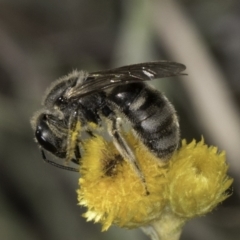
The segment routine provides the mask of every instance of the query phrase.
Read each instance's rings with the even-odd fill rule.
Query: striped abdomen
[[[134,83],[125,85],[114,88],[109,95],[107,99],[115,105],[126,117],[130,122],[133,128],[142,141],[154,154],[160,158],[165,159],[169,158],[177,147],[179,142],[179,126],[177,117],[173,106],[163,94],[150,86],[143,83]]]

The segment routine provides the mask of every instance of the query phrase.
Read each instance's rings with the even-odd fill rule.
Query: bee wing
[[[167,61],[159,61],[157,62],[151,62],[129,65],[113,69],[101,71],[93,72],[89,74],[85,82],[78,86],[73,89],[72,88],[71,97],[81,97],[86,95],[113,87],[120,85],[138,82],[148,81],[159,78],[169,77],[183,75],[187,75],[181,72],[186,69],[185,65],[179,63]]]
[[[158,78],[169,77],[178,75],[182,75],[180,73],[186,69],[186,66],[182,64],[174,62],[166,61],[159,61],[155,62],[149,62],[130,65],[125,66],[108,70],[106,70],[90,73],[93,74],[126,74],[132,77],[142,79],[139,81],[145,81],[154,79]]]

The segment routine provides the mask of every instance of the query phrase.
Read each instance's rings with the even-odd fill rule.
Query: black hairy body
[[[185,70],[185,66],[181,64],[167,61],[154,62],[131,65],[109,70],[89,73],[75,71],[69,75],[53,83],[47,92],[43,104],[43,108],[35,114],[32,120],[32,125],[34,129],[36,139],[42,150],[43,158],[48,162],[56,166],[71,170],[76,170],[59,164],[46,159],[45,150],[59,158],[79,163],[81,156],[81,141],[84,141],[81,137],[83,133],[88,134],[90,138],[94,136],[93,130],[103,127],[103,122],[107,124],[107,130],[116,148],[123,159],[127,160],[142,180],[145,181],[133,152],[124,137],[122,126],[122,122],[126,121],[131,127],[135,134],[145,146],[150,151],[160,159],[164,161],[170,157],[178,146],[179,140],[179,127],[178,120],[174,107],[163,94],[144,82],[159,78],[182,75],[181,71]]]

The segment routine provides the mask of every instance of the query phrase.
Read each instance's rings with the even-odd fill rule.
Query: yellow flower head
[[[226,159],[225,152],[218,153],[217,147],[209,147],[205,145],[203,139],[197,144],[195,140],[188,144],[183,139],[181,149],[173,156],[170,162],[169,171],[167,176],[169,183],[168,187],[169,191],[168,195],[171,207],[174,212],[181,216],[189,218],[196,216],[205,214],[213,209],[217,204],[221,202],[229,196],[225,191],[229,188],[233,180],[227,176],[227,171],[228,167],[226,163]]]
[[[146,147],[135,137],[130,133],[126,137],[129,144],[132,148],[137,159],[141,170],[145,178],[148,194],[142,181],[126,160],[124,160],[116,149],[113,143],[105,140],[100,136],[86,140],[84,144],[85,151],[80,170],[81,176],[79,181],[80,187],[78,191],[78,199],[80,205],[87,207],[87,211],[84,215],[87,219],[102,223],[104,231],[106,230],[113,224],[123,227],[131,228],[146,225],[162,217],[163,209],[169,209],[180,217],[189,218],[197,215],[201,215],[209,211],[228,196],[225,192],[232,182],[226,174],[227,168],[225,161],[225,153],[218,154],[216,148],[212,147],[208,148],[202,141],[198,144],[194,141],[188,145],[184,140],[180,149],[176,152],[168,163],[163,164],[163,162],[148,151]]]
[[[90,139],[85,143],[86,149],[85,155],[82,161],[81,169],[80,188],[78,192],[80,205],[86,206],[88,209],[84,216],[89,220],[103,223],[103,230],[105,230],[113,223],[122,227],[126,227],[130,228],[145,224],[159,217],[163,208],[166,203],[166,199],[164,195],[166,186],[166,168],[159,166],[159,160],[151,154],[147,152],[144,146],[139,147],[141,144],[131,135],[127,137],[134,149],[141,169],[145,177],[147,183],[147,187],[150,194],[147,194],[143,184],[138,176],[124,159],[119,155],[112,142],[107,142],[100,136]]]

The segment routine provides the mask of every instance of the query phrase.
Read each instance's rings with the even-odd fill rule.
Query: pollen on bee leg
[[[78,139],[81,128],[81,124],[80,121],[77,121],[73,129],[70,129],[68,133],[67,144],[67,150],[66,159],[66,163],[68,163],[73,159],[75,159],[75,152],[76,146],[78,143]]]

